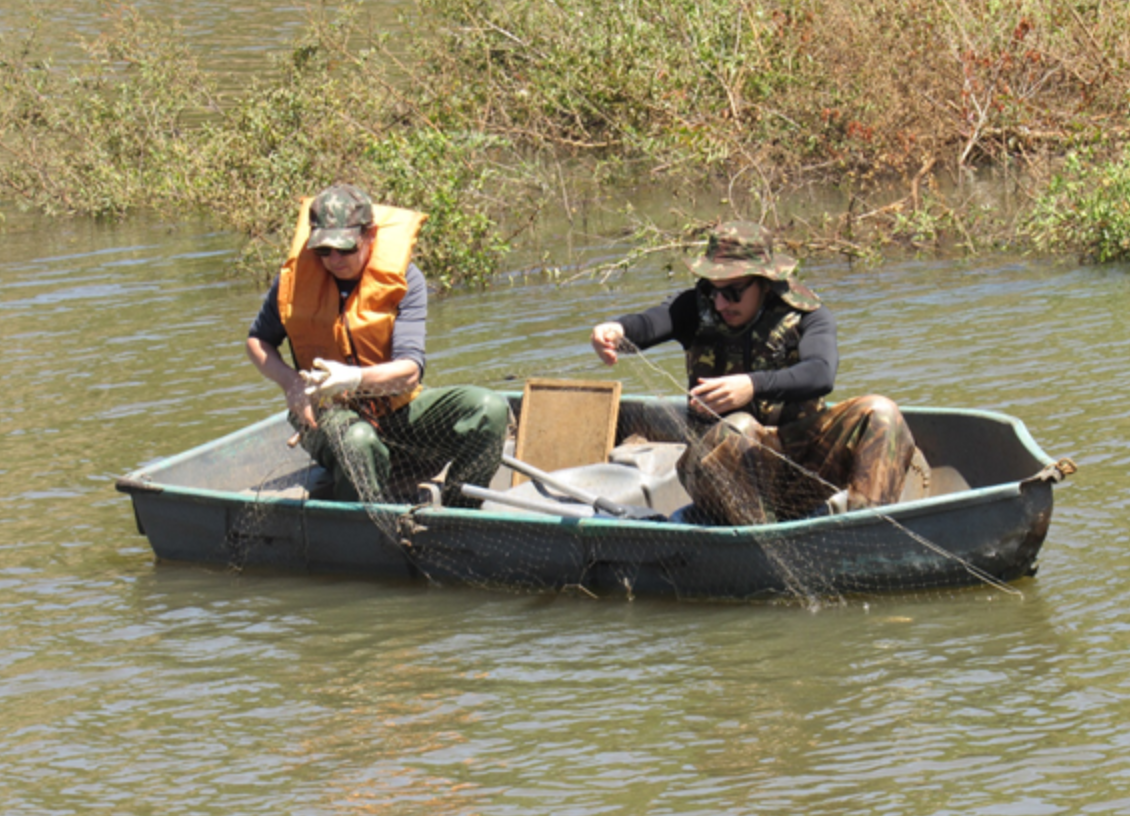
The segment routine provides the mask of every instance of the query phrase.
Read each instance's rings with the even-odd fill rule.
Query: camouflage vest
[[[699,328],[691,344],[686,351],[686,364],[690,388],[702,378],[784,369],[799,362],[800,322],[804,314],[774,297],[752,323],[738,330],[730,329],[718,316],[711,305],[699,294],[698,298]],[[756,398],[749,405],[739,409],[750,413],[763,425],[784,425],[823,410],[825,401],[821,398],[797,402],[772,401]]]

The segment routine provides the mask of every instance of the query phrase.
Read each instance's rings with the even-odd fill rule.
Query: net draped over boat
[[[770,598],[822,603],[856,593],[932,590],[955,584],[929,567],[940,558],[968,578],[1014,594],[990,564],[974,565],[934,542],[931,534],[909,529],[881,508],[864,509],[865,523],[830,514],[826,501],[841,489],[749,437],[741,425],[714,417],[736,444],[718,446],[719,431],[702,441],[712,424],[693,417],[680,381],[641,353],[624,355],[614,373],[643,384],[641,393],[620,400],[611,451],[602,460],[548,472],[546,480],[515,469],[525,462],[514,462],[515,440],[523,421],[522,384],[541,372],[499,372],[498,381],[477,383],[508,393],[512,417],[506,457],[489,485],[470,486],[469,494],[484,502],[480,509],[441,507],[444,462],[423,454],[442,446],[425,444],[421,449],[390,443],[394,473],[387,484],[375,484],[362,463],[341,458],[361,501],[334,509],[330,474],[281,441],[258,464],[263,470],[248,480],[255,499],[235,515],[226,538],[232,567],[257,564],[257,548],[267,548],[284,535],[275,525],[289,525],[286,535],[304,536],[303,555],[312,571],[321,568],[325,548],[341,546],[349,536],[365,558],[402,563],[405,577],[515,591],[562,592],[630,598],[643,593],[677,597],[743,600]],[[907,476],[906,498],[929,496],[931,470],[919,451]],[[300,521],[278,521],[280,502],[301,503]],[[337,525],[330,534],[312,519],[333,516]],[[325,417],[322,424],[348,434],[348,427]],[[551,375],[568,380],[570,371],[553,371]],[[340,437],[330,442],[344,452]]]

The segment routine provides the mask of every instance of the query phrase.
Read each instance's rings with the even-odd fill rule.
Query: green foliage
[[[36,56],[36,33],[0,32],[0,195],[45,212],[117,216],[145,207],[173,216],[196,210],[249,237],[243,266],[264,278],[273,274],[287,245],[298,199],[336,181],[352,180],[386,202],[430,213],[419,247],[420,268],[441,288],[487,282],[508,251],[506,238],[531,225],[551,190],[569,214],[628,176],[688,189],[708,182],[724,189],[728,209],[770,216],[786,191],[821,181],[849,187],[861,202],[893,177],[911,192],[898,206],[865,205],[823,222],[840,231],[822,243],[860,253],[859,241],[940,247],[956,235],[967,248],[980,244],[968,229],[985,220],[938,192],[937,173],[989,164],[1033,167],[1081,144],[1116,146],[1130,140],[1125,118],[1130,76],[1130,18],[1119,3],[1063,3],[1058,0],[665,0],[415,0],[414,17],[392,44],[358,26],[360,6],[316,7],[299,39],[260,76],[221,96],[177,31],[123,7],[104,34],[87,45],[88,64],[69,73]],[[1097,169],[1089,187],[1081,156],[1053,185],[1028,223],[1040,247],[1079,246],[1095,258],[1119,257],[1120,200],[1098,194],[1121,183],[1120,162]]]
[[[1068,155],[1061,172],[1055,175],[1044,193],[1038,197],[1031,214],[1025,221],[1022,229],[1039,249],[1047,251],[1072,251],[1084,258],[1099,262],[1130,260],[1130,150],[1126,150],[1118,160],[1093,164],[1089,153],[1079,150]]]
[[[420,209],[431,216],[419,246],[419,266],[441,288],[488,281],[508,248],[500,233],[501,202],[519,197],[490,187],[520,181],[495,172],[491,156],[502,141],[482,136],[451,137],[409,118],[397,92],[377,69],[371,53],[348,48],[353,22],[352,8],[335,19],[315,18],[290,52],[275,57],[271,70],[230,98],[220,99],[175,30],[142,20],[134,11],[124,9],[110,32],[86,47],[91,62],[75,75],[30,60],[35,36],[6,46],[0,65],[5,96],[0,108],[0,142],[10,160],[0,163],[0,186],[27,206],[47,212],[117,217],[140,208],[178,216],[188,210],[210,213],[220,227],[236,230],[250,239],[237,266],[263,279],[273,276],[286,252],[298,200],[336,181],[349,180],[368,190],[375,200]]]
[[[95,215],[119,215],[149,198],[158,199],[176,191],[167,171],[180,154],[187,111],[208,109],[213,101],[213,85],[198,69],[189,52],[176,35],[143,20],[131,9],[118,9],[114,34],[84,44],[89,63],[70,76],[31,56],[35,43],[35,30],[19,43],[4,43],[6,53],[0,59],[0,81],[5,95],[0,117],[0,137],[8,159],[0,167],[0,186],[17,194],[24,204],[51,214],[76,212]]]
[[[396,132],[374,142],[364,156],[372,163],[369,171],[377,181],[382,198],[429,214],[429,219],[422,231],[417,258],[422,268],[440,270],[434,279],[444,289],[462,281],[485,285],[510,247],[498,234],[496,223],[490,216],[492,186],[500,174],[476,160],[498,142],[475,135],[456,138],[426,128],[405,133]]]
[[[420,0],[420,17],[433,23],[413,44],[432,75],[459,77],[456,94],[435,96],[431,109],[445,120],[501,132],[525,143],[647,153],[663,161],[683,157],[689,142],[694,151],[694,133],[711,124],[746,117],[752,105],[786,83],[789,73],[773,63],[775,30],[752,5],[725,0],[635,0],[611,3],[600,0],[574,0],[565,3],[485,2],[470,0]]]
[[[892,236],[906,241],[915,247],[938,244],[946,220],[944,216],[940,216],[927,208],[923,207],[912,211],[908,214],[898,213],[894,216],[894,223],[891,229]]]
[[[908,0],[620,0],[572,0],[533,4],[518,0],[417,0],[428,26],[417,29],[412,46],[430,78],[449,77],[450,95],[437,89],[422,100],[431,115],[454,126],[508,134],[516,143],[610,151],[667,168],[720,169],[737,176],[753,169],[760,177],[779,177],[819,160],[821,167],[912,170],[946,152],[960,165],[1032,150],[1028,132],[1061,143],[1096,115],[1118,111],[1130,92],[1127,73],[1111,69],[1130,61],[1130,19],[1113,4],[1068,5],[1052,0],[998,3]]]
[[[223,213],[228,224],[249,236],[287,246],[298,200],[340,179],[368,186],[356,160],[372,139],[366,123],[381,117],[382,96],[368,92],[354,77],[333,67],[332,50],[341,28],[322,21],[295,44],[291,52],[274,57],[267,78],[256,79],[237,96],[226,100],[222,114],[206,121],[199,132],[185,135],[197,150],[191,187],[196,204]]]

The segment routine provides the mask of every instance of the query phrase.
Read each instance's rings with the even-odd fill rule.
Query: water
[[[281,395],[245,359],[241,343],[263,293],[224,274],[236,242],[191,223],[40,221],[9,212],[0,264],[0,395],[0,811],[6,814],[510,814],[968,814],[1022,816],[1064,813],[1130,814],[1130,617],[1125,608],[1130,418],[1122,392],[1130,377],[1130,269],[999,258],[964,264],[926,261],[857,268],[827,261],[804,270],[839,317],[842,359],[836,398],[875,390],[904,403],[996,409],[1020,416],[1049,455],[1072,457],[1082,469],[1062,486],[1037,578],[1019,583],[1021,599],[990,589],[881,598],[813,609],[795,605],[720,605],[529,596],[297,576],[246,576],[190,566],[156,565],[113,479],[137,466],[244,426],[282,408]],[[600,320],[652,303],[679,284],[657,266],[638,268],[603,285],[584,280],[563,287],[538,277],[432,302],[428,382],[518,386],[524,376],[623,376],[627,393],[646,387],[633,369],[602,370],[587,345],[588,328]],[[226,47],[249,55],[300,17],[294,9],[193,3],[200,30],[228,33]],[[94,21],[95,5],[50,3],[59,20]],[[682,365],[676,348],[650,355],[673,375]]]
[[[156,565],[112,479],[138,465],[236,429],[281,408],[281,396],[243,359],[242,340],[262,294],[222,273],[234,249],[231,236],[138,221],[114,227],[72,221],[44,234],[15,218],[0,267],[0,322],[9,364],[2,369],[0,500],[0,748],[4,813],[325,813],[373,810],[423,814],[887,813],[1040,814],[1062,812],[1128,813],[1129,618],[1124,609],[1128,414],[1116,388],[1127,381],[1130,291],[1125,269],[992,259],[983,264],[903,263],[862,270],[825,262],[805,271],[839,315],[843,357],[838,396],[876,390],[904,402],[999,409],[1020,416],[1049,454],[1074,458],[1082,470],[1062,487],[1038,578],[1020,583],[1023,600],[990,589],[859,601],[812,610],[790,605],[729,606],[525,596],[296,576],[254,577],[189,566]],[[429,382],[504,382],[530,375],[607,376],[587,347],[587,328],[600,319],[650,303],[674,285],[659,268],[640,268],[603,286],[586,280],[560,287],[542,278],[432,301]],[[677,373],[678,350],[666,349],[654,360]]]
[[[199,0],[189,2],[167,3],[139,0],[127,5],[148,19],[158,19],[178,29],[188,43],[197,49],[203,67],[221,76],[226,89],[238,89],[241,77],[266,70],[268,54],[284,52],[302,32],[312,9],[326,8],[332,12],[342,4],[316,4],[279,2],[275,0],[249,0],[239,3]],[[99,0],[50,0],[30,6],[22,0],[0,0],[0,35],[24,35],[34,19],[28,12],[33,7],[42,21],[36,41],[55,65],[68,67],[80,64],[84,57],[80,42],[93,40],[109,29],[119,6]],[[362,30],[399,31],[399,16],[411,12],[411,5],[399,0],[360,0],[356,4],[362,11]]]

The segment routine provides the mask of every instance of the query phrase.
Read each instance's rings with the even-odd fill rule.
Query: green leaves
[[[1130,148],[1118,160],[1107,162],[1093,162],[1089,151],[1077,151],[1069,154],[1061,171],[1054,176],[1044,193],[1037,198],[1032,214],[1024,221],[1023,230],[1040,250],[1057,252],[1071,251],[1086,259],[1101,263],[1130,260]]]
[[[382,198],[429,214],[429,219],[423,228],[417,253],[417,263],[424,269],[432,270],[435,281],[444,289],[463,282],[484,285],[496,271],[509,246],[499,235],[496,223],[489,213],[496,206],[492,198],[500,191],[492,188],[501,177],[491,166],[483,163],[482,158],[490,149],[505,146],[500,139],[473,134],[446,135],[437,131],[422,129],[408,132],[394,132],[371,144],[364,157],[372,163],[369,168]]]
[[[506,258],[509,237],[531,227],[549,200],[570,216],[595,202],[615,210],[642,181],[695,195],[717,183],[724,207],[760,217],[772,216],[788,191],[822,183],[850,188],[863,213],[841,212],[830,247],[873,227],[879,240],[940,247],[954,234],[972,248],[979,206],[941,193],[940,172],[996,165],[1041,174],[1058,152],[1084,143],[1109,148],[1130,139],[1124,112],[1130,89],[1130,21],[1118,3],[1066,4],[1053,0],[956,4],[942,0],[564,0],[416,0],[412,20],[392,42],[361,23],[362,5],[314,6],[305,31],[256,78],[234,86],[202,70],[179,32],[124,6],[101,36],[86,45],[89,63],[67,72],[36,56],[36,31],[0,33],[0,195],[46,212],[118,217],[143,207],[177,217],[194,210],[249,238],[242,268],[263,279],[273,275],[286,249],[298,199],[336,181],[354,181],[380,200],[430,213],[419,247],[420,267],[439,288],[486,284]],[[1023,223],[1037,246],[1071,248],[1100,260],[1125,256],[1125,158],[1102,166],[1097,152],[1070,160]],[[911,193],[895,208],[861,203],[889,183]],[[1013,229],[1011,211],[997,228]]]
[[[0,190],[46,213],[120,217],[142,208],[180,217],[189,209],[211,215],[219,228],[239,231],[250,240],[237,267],[257,277],[269,280],[282,262],[299,199],[335,181],[349,180],[367,189],[376,200],[422,210],[432,215],[420,244],[419,265],[440,288],[488,281],[507,249],[495,220],[507,195],[490,187],[502,180],[488,156],[503,140],[479,135],[445,136],[429,125],[395,89],[386,72],[388,63],[349,47],[354,7],[333,19],[315,17],[289,52],[274,56],[274,69],[220,100],[216,78],[205,75],[176,29],[144,20],[134,9],[121,8],[110,30],[86,46],[89,63],[71,73],[41,68],[30,56],[34,36],[0,51],[0,80],[5,90],[0,108],[0,141],[11,160],[0,164]]]

